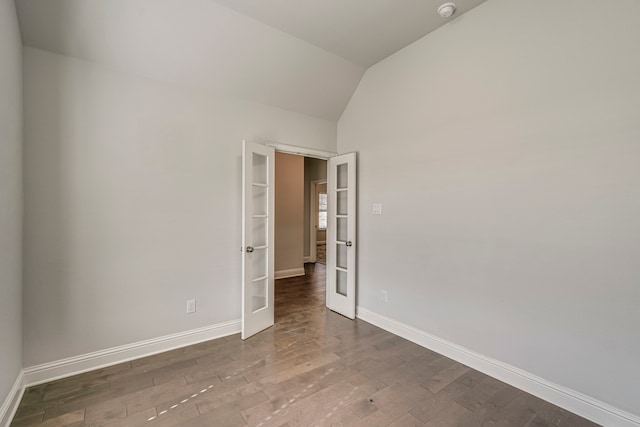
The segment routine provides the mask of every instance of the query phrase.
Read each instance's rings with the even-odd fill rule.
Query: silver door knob
[[[254,248],[251,246],[247,246],[246,248],[246,252],[249,253],[250,253],[254,252]]]
[[[351,247],[352,246],[352,242],[351,241],[348,241],[344,244],[348,247]]]

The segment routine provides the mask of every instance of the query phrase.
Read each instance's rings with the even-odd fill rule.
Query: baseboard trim
[[[289,278],[292,277],[304,276],[305,272],[304,267],[299,267],[301,268],[297,268],[285,270],[280,270],[275,272],[274,275],[275,279]]]
[[[190,345],[235,334],[241,332],[241,320],[234,320],[187,331],[94,352],[68,358],[23,369],[24,386],[27,387],[94,370],[163,352]]]
[[[640,417],[622,410],[566,387],[553,383],[528,372],[494,359],[482,355],[413,327],[360,307],[356,310],[358,318],[461,363],[538,397],[592,421],[605,426],[630,427],[640,427]]]
[[[307,263],[311,262],[311,256],[304,256],[303,261],[303,263]]]
[[[0,409],[0,427],[8,427],[11,423],[24,393],[23,373],[21,369],[14,383]]]

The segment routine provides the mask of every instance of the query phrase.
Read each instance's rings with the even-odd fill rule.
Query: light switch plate
[[[197,312],[196,311],[196,300],[194,299],[190,299],[192,300],[187,300],[186,305],[186,313],[188,314]]]

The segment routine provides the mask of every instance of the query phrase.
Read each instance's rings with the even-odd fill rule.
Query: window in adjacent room
[[[318,230],[326,230],[327,226],[327,193],[318,193]]]

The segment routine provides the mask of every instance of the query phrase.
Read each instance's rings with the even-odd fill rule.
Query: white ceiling
[[[367,68],[448,22],[437,14],[437,6],[449,0],[255,0],[212,0],[218,3],[335,54]],[[486,0],[456,0],[457,9],[456,16],[460,15],[480,4]]]
[[[340,117],[366,68],[446,23],[435,11],[441,0],[79,0],[16,0],[23,41],[25,45],[99,63],[137,75],[193,88],[227,94],[334,121]],[[486,0],[456,0],[460,10],[454,17]]]

